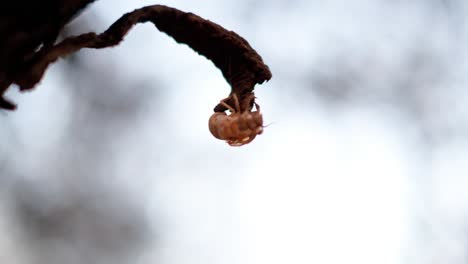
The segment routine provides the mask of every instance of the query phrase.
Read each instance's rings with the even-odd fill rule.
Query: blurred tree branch
[[[5,1],[0,4],[0,108],[9,109],[13,109],[14,105],[1,97],[10,84],[15,83],[14,77],[17,72],[24,70],[24,62],[30,59],[40,47],[45,48],[52,46],[55,42],[60,32],[67,23],[89,4],[96,0],[44,0],[40,1],[32,0],[16,0],[12,1]]]

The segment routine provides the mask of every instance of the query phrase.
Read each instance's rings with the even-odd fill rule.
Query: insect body
[[[231,146],[241,146],[250,143],[255,137],[263,132],[263,120],[259,105],[255,103],[256,111],[252,112],[252,108],[250,102],[255,98],[253,94],[247,98],[248,105],[243,109],[245,109],[242,113],[236,93],[220,102],[221,104],[230,110],[231,114],[228,115],[224,112],[217,112],[212,115],[209,120],[209,129],[213,136],[219,139],[224,140]],[[236,107],[234,108],[224,102],[232,98]]]

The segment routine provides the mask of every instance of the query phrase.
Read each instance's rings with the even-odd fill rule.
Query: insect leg
[[[256,108],[257,112],[260,112],[260,106],[256,103],[254,101],[254,104]]]
[[[231,113],[236,113],[236,110],[230,106],[230,105],[225,102],[226,101],[230,99],[230,97],[226,98],[220,101],[220,104],[227,108]]]
[[[233,93],[232,95],[236,109],[238,112],[241,112],[239,101],[238,97],[237,97],[236,93]]]
[[[252,109],[252,103],[254,103],[255,97],[254,93],[250,93],[243,101],[242,103],[242,107],[244,111],[251,111]]]

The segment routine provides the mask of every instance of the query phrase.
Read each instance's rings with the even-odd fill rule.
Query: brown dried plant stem
[[[151,22],[161,31],[174,38],[177,42],[186,44],[194,50],[212,61],[222,72],[232,89],[231,94],[235,93],[240,96],[240,100],[250,95],[254,88],[255,84],[259,84],[271,78],[271,72],[258,53],[249,45],[247,41],[233,31],[229,31],[219,25],[191,13],[187,13],[173,8],[161,5],[154,5],[138,9],[124,15],[114,23],[102,34],[88,33],[68,38],[53,46],[45,47],[37,52],[29,59],[25,61],[19,71],[8,81],[2,80],[0,72],[0,108],[13,104],[3,99],[3,94],[10,85],[14,83],[20,86],[20,90],[30,90],[40,81],[49,65],[59,59],[84,48],[92,48],[99,49],[118,45],[133,26],[138,23]],[[226,110],[225,106],[219,105],[214,110],[220,112]]]

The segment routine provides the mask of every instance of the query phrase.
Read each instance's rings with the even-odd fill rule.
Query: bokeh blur
[[[273,80],[255,89],[267,125],[263,134],[244,147],[234,148],[212,137],[208,130],[208,120],[215,105],[228,95],[230,88],[212,63],[147,24],[135,26],[120,46],[103,50],[83,50],[53,65],[32,93],[20,94],[12,89],[7,95],[20,105],[17,111],[0,113],[0,263],[17,264],[111,263],[166,264],[249,264],[304,263],[459,264],[468,261],[468,78],[468,2],[461,0],[424,0],[402,1],[370,0],[329,0],[151,1],[99,0],[87,9],[66,28],[64,35],[104,30],[122,14],[145,5],[164,4],[200,15],[240,34],[260,53],[273,72]]]

